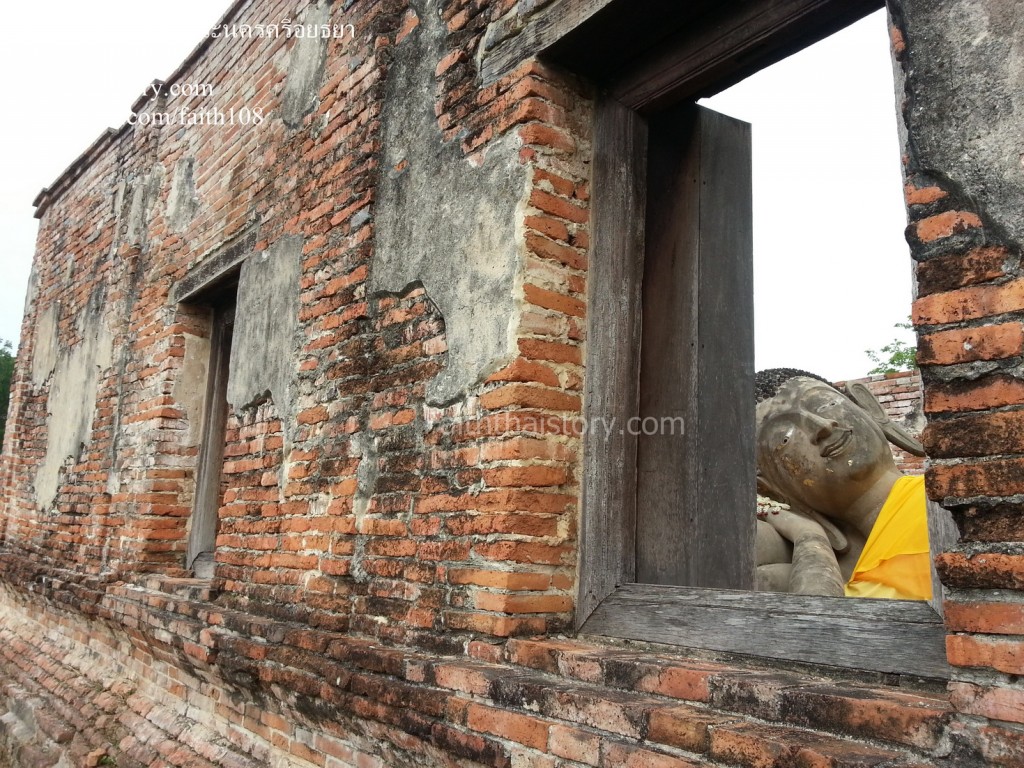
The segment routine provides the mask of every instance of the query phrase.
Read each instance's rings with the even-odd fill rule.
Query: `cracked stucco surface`
[[[481,165],[466,158],[457,139],[445,142],[435,116],[435,67],[444,54],[445,29],[435,1],[419,0],[412,3],[421,23],[396,48],[396,60],[389,74],[384,117],[383,172],[376,209],[377,234],[369,287],[376,293],[400,293],[420,283],[444,317],[448,347],[446,366],[428,385],[427,396],[431,404],[445,404],[459,399],[515,356],[515,322],[521,278],[521,234],[515,226],[523,211],[514,211],[515,203],[526,198],[527,172],[518,159],[517,139],[511,135],[490,143]]]

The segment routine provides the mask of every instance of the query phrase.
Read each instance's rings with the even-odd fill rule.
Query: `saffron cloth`
[[[925,600],[931,599],[932,591],[926,501],[923,476],[906,476],[897,480],[886,499],[845,590],[846,597]]]

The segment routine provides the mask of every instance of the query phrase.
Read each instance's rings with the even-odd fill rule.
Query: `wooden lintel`
[[[686,99],[694,99],[715,93],[761,69],[845,27],[882,6],[881,0],[779,0],[771,3],[731,3],[721,11],[703,16],[642,55],[633,66],[612,81],[610,87],[613,96],[631,108],[647,111]]]
[[[885,5],[883,0],[774,0],[770,3],[702,0],[681,3],[676,0],[560,0],[525,20],[512,17],[496,22],[492,31],[493,47],[481,53],[481,73],[485,83],[491,82],[533,56],[539,56],[610,89],[611,95],[628,107],[648,113],[684,100],[691,100],[714,93],[839,30]]]
[[[545,51],[565,36],[578,28],[595,14],[618,0],[562,0],[543,9],[527,22],[519,33],[511,35],[483,54],[481,74],[485,83],[489,83],[515,68],[518,64]]]

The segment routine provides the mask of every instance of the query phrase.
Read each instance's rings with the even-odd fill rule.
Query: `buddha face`
[[[885,473],[896,471],[887,440],[880,428],[864,410],[833,388],[815,379],[796,377],[784,383],[776,396],[758,405],[756,448],[758,472],[785,500],[802,505],[837,519]]]

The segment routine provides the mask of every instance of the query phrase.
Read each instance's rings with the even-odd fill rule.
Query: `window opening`
[[[214,571],[214,558],[219,518],[218,512],[224,497],[223,469],[226,427],[228,412],[227,389],[235,311],[235,285],[221,292],[212,310],[210,355],[202,434],[196,477],[195,500],[189,528],[186,568],[191,569],[197,578],[212,578]]]
[[[882,346],[895,335],[894,325],[908,317],[912,292],[911,262],[904,232],[906,221],[891,58],[885,12],[880,10],[715,95],[698,101],[701,105],[752,124],[755,342],[756,368],[794,367],[814,372],[833,382],[861,377],[874,366],[864,351]],[[913,342],[912,332],[901,337]]]
[[[649,498],[679,496],[654,487],[646,497],[641,486],[658,482],[657,472],[644,478],[645,452],[664,462],[658,451],[646,449],[640,437],[586,435],[581,531],[582,550],[577,626],[588,633],[839,666],[933,677],[948,676],[941,619],[926,602],[871,600],[750,592],[750,573],[738,568],[714,585],[695,588],[691,575],[713,573],[735,532],[754,526],[753,358],[752,354],[719,355],[723,365],[688,367],[679,386],[693,397],[680,397],[681,406],[692,408],[708,396],[726,402],[724,410],[709,411],[686,423],[689,442],[681,466],[700,479],[731,463],[737,470],[723,496],[714,482],[689,484],[682,491],[697,496],[686,500],[716,536],[718,548],[704,546],[710,539],[687,536],[687,520],[650,508]],[[879,6],[865,2],[841,22],[832,11],[853,11],[846,3],[777,5],[767,1],[748,6],[717,6],[663,42],[622,52],[636,57],[637,67],[613,74],[596,108],[591,261],[587,269],[591,303],[609,310],[588,317],[586,418],[630,419],[646,408],[644,384],[663,377],[658,360],[673,345],[697,360],[706,338],[700,335],[700,318],[716,321],[737,297],[731,290],[700,290],[703,266],[722,271],[718,284],[731,287],[752,261],[737,258],[738,249],[724,247],[721,259],[698,259],[697,281],[680,280],[676,291],[663,288],[665,314],[698,319],[696,332],[677,330],[665,341],[641,339],[650,329],[641,294],[652,290],[650,270],[671,275],[695,239],[701,255],[703,233],[670,236],[684,208],[657,176],[675,159],[662,151],[665,135],[694,135],[671,122],[701,112],[691,102],[830,34]],[[599,19],[587,32],[581,26],[553,47],[555,62],[573,68],[569,53],[591,49],[606,30]],[[728,210],[696,217],[735,236]],[[723,337],[743,349],[753,334],[753,319],[738,338],[728,336],[737,327],[722,321]],[[681,546],[696,560],[679,570],[662,560]],[[697,285],[697,300],[686,313],[676,305]],[[710,172],[712,160],[734,160],[738,151],[713,154],[700,173]],[[660,524],[647,532],[641,525],[654,516]],[[651,254],[660,241],[667,243],[664,252]],[[676,160],[688,154],[676,145]],[[897,257],[907,270],[911,260]],[[626,14],[626,5],[610,4]]]
[[[765,335],[765,355],[779,366],[817,371],[845,364],[844,380],[866,375],[864,325],[885,326],[906,313],[910,294],[889,57],[884,15],[878,13],[702,103],[723,103],[765,118],[766,134],[757,147],[762,168],[752,214],[750,125],[702,107],[685,106],[658,113],[648,120],[646,248],[642,292],[639,417],[660,423],[678,415],[685,429],[637,436],[636,577],[642,583],[768,590],[839,596],[850,596],[931,599],[927,517],[922,482],[898,479],[876,403],[849,406],[805,436],[801,421],[817,417],[802,406],[804,386],[786,385],[787,406],[770,411],[772,420],[794,420],[795,438],[768,447],[767,429],[757,446],[759,490],[791,505],[774,505],[757,524],[757,554],[751,544],[750,463],[756,448],[744,434],[752,428],[739,414],[755,402],[751,390],[754,318],[751,303],[752,215],[765,224],[759,243],[771,267],[767,302],[791,319],[772,335]],[[819,103],[830,88],[852,101],[844,114],[836,104]],[[867,136],[864,152],[836,153],[833,148],[852,144],[844,139]],[[783,465],[803,482],[791,485],[766,475]],[[899,574],[874,563],[880,556],[904,564]],[[914,490],[902,506],[891,503],[897,487]],[[907,540],[896,546],[889,532],[897,522]],[[866,62],[854,69],[844,88],[843,63]],[[809,493],[807,484],[832,487],[830,496]],[[835,179],[831,195],[821,195],[824,179]],[[758,409],[758,425],[768,418],[768,403]],[[857,258],[862,249],[875,252],[875,259]],[[759,564],[757,581],[751,578],[751,561]],[[850,222],[842,236],[837,236],[837,223]],[[889,302],[876,301],[888,289]]]

